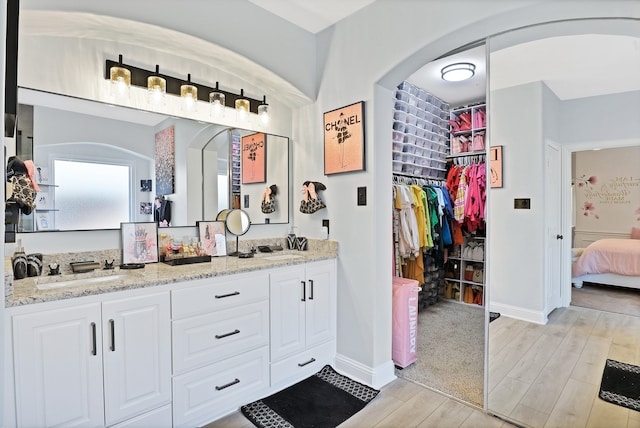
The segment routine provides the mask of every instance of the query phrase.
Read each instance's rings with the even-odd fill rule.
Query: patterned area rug
[[[635,410],[640,412],[640,367],[638,366],[607,359],[602,379],[599,397],[608,402]]]
[[[362,409],[372,400],[376,397],[379,391],[357,382],[336,372],[331,366],[327,365],[320,371],[314,375],[275,394],[241,407],[241,411],[256,427],[263,428],[312,428],[334,428]]]

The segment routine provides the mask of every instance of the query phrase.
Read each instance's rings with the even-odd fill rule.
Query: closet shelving
[[[232,132],[231,165],[231,191],[234,202],[234,208],[240,208],[240,195],[241,191],[240,187],[241,179],[241,138],[239,132]]]
[[[484,147],[486,142],[486,104],[482,103],[469,106],[459,107],[452,109],[449,113],[449,153],[447,158],[485,153]],[[482,149],[473,143],[479,138],[482,142]]]
[[[449,117],[449,105],[445,102],[406,81],[396,89],[393,115],[394,119],[392,139],[393,172],[408,176],[436,179],[444,179],[446,172],[445,165],[448,149]]]
[[[443,297],[457,302],[484,306],[484,245],[485,237],[471,234],[464,237],[464,243],[461,245],[456,245],[450,254],[445,265],[445,271],[444,290]],[[467,298],[472,295],[471,299]]]

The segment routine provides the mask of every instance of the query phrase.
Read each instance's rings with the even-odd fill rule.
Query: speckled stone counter
[[[161,285],[273,268],[335,258],[337,257],[337,242],[325,240],[309,240],[308,251],[283,250],[270,253],[257,253],[254,258],[220,257],[213,257],[211,262],[173,266],[163,263],[149,263],[142,269],[121,269],[117,267],[112,270],[96,270],[91,272],[74,274],[66,267],[69,261],[90,260],[103,260],[103,258],[116,258],[115,266],[119,265],[119,256],[116,249],[104,252],[58,254],[45,257],[45,268],[50,260],[57,260],[62,269],[62,275],[47,276],[48,268],[42,276],[13,280],[10,258],[5,258],[5,308],[119,291],[137,288],[152,287]],[[261,245],[272,245],[273,239],[265,243],[257,240],[245,242],[240,249]],[[51,283],[73,281],[72,285],[48,289],[40,289]],[[285,254],[300,257],[274,259]]]

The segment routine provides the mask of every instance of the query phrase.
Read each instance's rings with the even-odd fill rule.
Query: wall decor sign
[[[198,221],[197,226],[199,238],[202,247],[206,254],[212,256],[226,256],[226,234],[225,223],[222,221]]]
[[[174,193],[175,169],[175,129],[173,125],[155,134],[155,160],[156,192],[157,195],[165,195]]]
[[[489,151],[490,165],[490,188],[499,188],[503,187],[503,175],[502,154],[502,150],[503,146],[491,146]]]
[[[324,171],[325,175],[365,170],[365,145],[364,122],[364,100],[356,103],[324,113],[323,127],[324,131]]]
[[[242,137],[241,144],[241,150],[242,156],[241,160],[242,176],[242,184],[261,183],[266,182],[266,135],[263,133],[256,133]]]
[[[122,264],[133,263],[149,263],[158,262],[158,241],[157,224],[154,222],[133,222],[129,223],[121,223]]]

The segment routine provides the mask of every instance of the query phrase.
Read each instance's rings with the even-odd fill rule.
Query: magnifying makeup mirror
[[[228,232],[236,236],[236,248],[235,252],[229,253],[228,256],[238,256],[241,254],[238,250],[239,236],[246,234],[250,227],[251,223],[248,213],[241,209],[227,209],[219,212],[217,216],[216,220],[225,222],[225,225]]]

